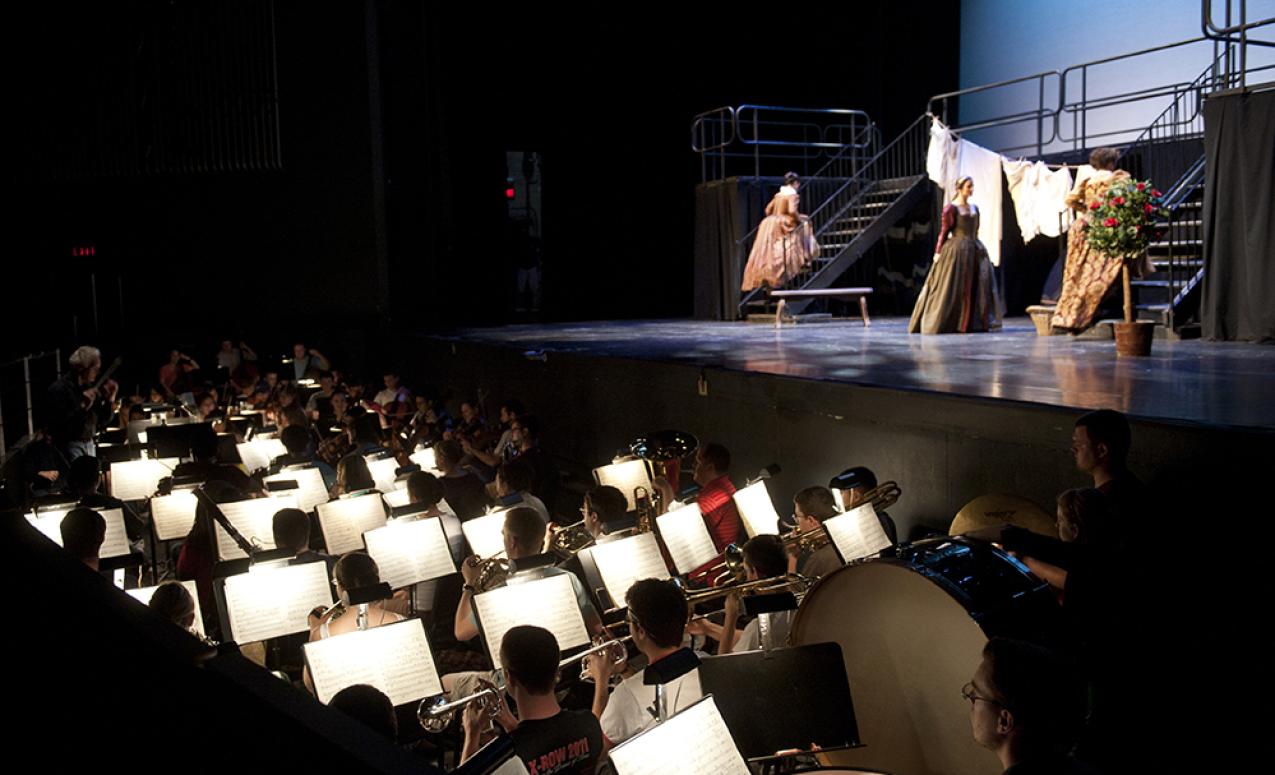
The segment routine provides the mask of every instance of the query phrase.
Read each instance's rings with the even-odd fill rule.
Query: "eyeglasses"
[[[1000,702],[991,698],[980,696],[975,693],[975,688],[972,681],[966,683],[961,689],[961,696],[972,704],[979,700],[1005,708],[1007,706]]]

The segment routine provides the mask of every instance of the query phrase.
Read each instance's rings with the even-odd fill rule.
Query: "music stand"
[[[698,675],[703,692],[716,698],[720,712],[740,752],[751,762],[775,757],[777,751],[795,749],[808,751],[813,745],[824,751],[861,746],[840,644],[830,642],[810,645],[703,658]]]

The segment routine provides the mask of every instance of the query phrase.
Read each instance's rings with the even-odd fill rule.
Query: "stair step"
[[[1152,265],[1156,267],[1191,268],[1202,268],[1205,262],[1201,259],[1183,259],[1179,258],[1171,262],[1166,259],[1152,259]]]
[[[1131,285],[1141,287],[1164,288],[1169,288],[1174,284],[1167,280],[1131,280]]]
[[[1167,248],[1171,246],[1181,247],[1192,246],[1202,246],[1203,240],[1176,240],[1172,242],[1162,241],[1152,242],[1148,243],[1148,248]]]
[[[1171,305],[1166,303],[1161,304],[1139,304],[1135,305],[1135,309],[1142,311],[1157,312],[1166,312],[1170,309]]]

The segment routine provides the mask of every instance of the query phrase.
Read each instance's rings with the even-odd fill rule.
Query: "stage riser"
[[[791,513],[792,494],[808,485],[826,485],[830,477],[851,464],[871,466],[881,480],[897,480],[903,495],[890,512],[903,539],[918,524],[945,530],[958,509],[979,494],[1012,493],[1028,497],[1052,514],[1057,493],[1088,483],[1074,468],[1070,446],[1074,419],[1083,412],[1016,402],[952,396],[661,363],[550,352],[540,361],[515,349],[465,342],[418,339],[404,345],[419,354],[423,371],[416,384],[446,385],[471,396],[481,387],[492,391],[492,412],[506,397],[515,396],[541,418],[546,449],[584,470],[605,462],[642,432],[669,427],[689,431],[703,441],[723,442],[733,455],[732,478],[738,486],[767,464],[778,461],[785,470],[768,486],[780,514]],[[1230,472],[1275,455],[1275,435],[1132,419],[1134,441],[1130,467],[1146,481],[1187,466],[1217,466]],[[708,396],[697,394],[700,376],[707,380]]]

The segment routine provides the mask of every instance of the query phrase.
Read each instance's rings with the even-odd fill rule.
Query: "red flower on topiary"
[[[1091,210],[1098,210],[1102,206],[1100,201],[1094,201],[1089,206]]]
[[[1113,205],[1119,206],[1125,204],[1125,199],[1122,197],[1117,197],[1112,200]]]
[[[1158,197],[1162,196],[1161,192],[1157,189],[1153,189],[1152,192],[1152,196],[1157,197]]]
[[[1136,188],[1138,191],[1142,191],[1146,189],[1146,184],[1142,182],[1140,182],[1136,184]]]
[[[1150,204],[1146,204],[1144,207],[1144,213],[1150,214],[1154,212],[1154,207]]]
[[[1109,217],[1104,221],[1104,225],[1108,227],[1114,227],[1118,225],[1119,221],[1116,217]]]

